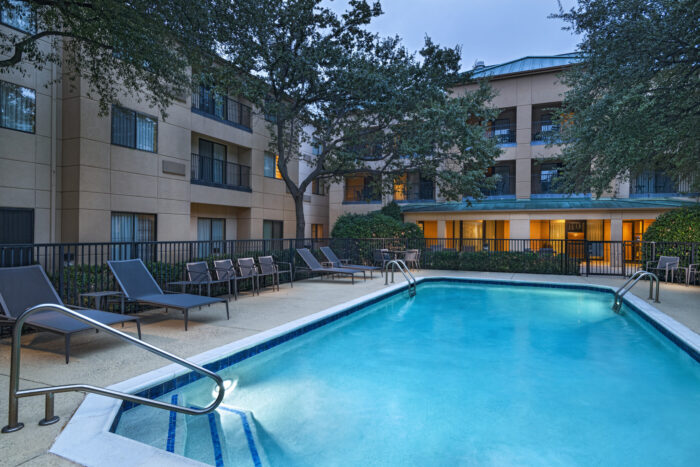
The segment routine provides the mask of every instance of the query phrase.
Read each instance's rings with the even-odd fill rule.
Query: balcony
[[[673,179],[662,172],[658,171],[648,171],[630,179],[630,197],[637,198],[646,197],[676,196],[682,193],[689,193],[691,188],[691,183],[689,179],[685,179],[678,181]]]
[[[193,153],[191,159],[191,183],[196,184],[228,189],[243,191],[251,191],[250,178],[250,167],[235,163],[196,154]]]
[[[499,145],[512,144],[516,144],[516,126],[514,122],[512,123],[508,122],[504,123],[497,122],[490,125],[487,129],[487,137],[494,138]]]
[[[252,131],[251,117],[252,113],[251,107],[230,98],[216,94],[204,87],[200,87],[199,91],[192,94],[192,111],[241,129],[248,131]]]
[[[553,190],[554,180],[557,175],[557,169],[553,169],[551,170],[543,170],[537,173],[533,173],[531,183],[531,193],[536,196],[543,197],[549,197],[560,196],[562,195]]]
[[[554,124],[551,120],[532,121],[532,135],[531,144],[552,144],[560,142],[559,124]]]
[[[398,202],[433,201],[435,198],[435,187],[433,181],[421,181],[421,182],[396,185],[394,189],[394,200]]]

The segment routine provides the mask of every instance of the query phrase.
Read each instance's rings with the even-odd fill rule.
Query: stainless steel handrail
[[[638,281],[645,277],[650,277],[649,290],[649,295],[648,299],[653,299],[655,303],[660,303],[659,294],[659,279],[655,274],[647,271],[639,270],[634,273],[615,293],[613,306],[613,310],[617,312],[621,309],[622,303],[622,297],[634,287]],[[653,288],[654,282],[656,285],[656,297],[654,299]]]
[[[41,304],[28,309],[17,318],[13,329],[11,357],[8,410],[8,425],[2,428],[2,433],[8,433],[20,430],[25,424],[18,422],[18,398],[46,394],[45,417],[38,424],[43,425],[49,425],[57,422],[60,418],[54,415],[54,394],[58,393],[75,391],[92,393],[185,414],[192,415],[201,415],[209,413],[216,409],[223,400],[225,390],[222,378],[216,374],[206,369],[110,327],[77,312],[56,304]],[[55,311],[73,318],[84,323],[108,333],[157,355],[190,369],[214,380],[218,386],[218,394],[214,402],[202,409],[196,409],[153,400],[138,396],[91,385],[77,384],[19,390],[20,360],[20,344],[21,330],[25,321],[30,315],[42,311]]]
[[[385,270],[391,264],[391,274],[392,272],[391,282],[394,283],[394,271],[397,266],[399,270],[403,275],[409,285],[408,291],[410,296],[416,296],[416,287],[417,281],[404,261],[399,259],[395,259],[390,261],[385,264]],[[388,285],[388,271],[386,271],[385,278],[385,285]]]

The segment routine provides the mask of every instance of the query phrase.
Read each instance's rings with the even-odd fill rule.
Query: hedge
[[[644,241],[663,242],[700,242],[700,205],[696,206],[675,209],[662,214],[649,226],[643,237]]]
[[[572,275],[580,275],[580,260],[563,254],[553,255],[544,255],[532,252],[461,252],[441,251],[435,252],[423,251],[421,260],[422,266],[428,269],[460,270],[475,271],[505,272],[547,274]]]
[[[345,214],[340,216],[337,220],[330,235],[334,238],[348,238],[359,239],[382,238],[399,238],[418,239],[423,238],[423,232],[415,223],[405,223],[393,217],[377,212],[373,212],[368,214]]]

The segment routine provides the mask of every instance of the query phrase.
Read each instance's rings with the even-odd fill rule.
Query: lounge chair
[[[240,276],[243,279],[249,278],[253,287],[253,291],[257,290],[258,296],[260,289],[259,276],[258,271],[253,258],[249,257],[250,258],[240,258],[237,260]]]
[[[660,256],[657,262],[651,261],[647,261],[647,271],[651,272],[660,271],[664,272],[664,280],[668,282],[669,271],[673,282],[674,272],[679,269],[680,258],[675,256]],[[687,276],[686,279],[687,282]]]
[[[354,275],[361,272],[366,281],[366,276],[365,271],[355,270],[357,269],[330,267],[323,267],[308,249],[304,248],[301,248],[296,250],[306,265],[308,267],[296,267],[292,279],[293,281],[296,270],[305,270],[311,273],[318,273],[322,275],[327,274],[333,275],[337,274],[350,276],[353,284],[354,284]]]
[[[197,285],[199,288],[199,293],[201,296],[201,287],[206,284],[207,290],[207,295],[211,297],[211,285],[214,284],[225,283],[228,288],[228,295],[231,296],[231,285],[229,280],[212,279],[207,263],[204,261],[199,262],[186,263],[186,267],[189,281],[188,283],[192,285]]]
[[[32,307],[41,304],[53,304],[71,308],[88,317],[106,325],[129,322],[135,322],[139,339],[141,338],[140,322],[137,317],[91,309],[76,307],[64,304],[40,265],[31,265],[18,267],[0,268],[0,323],[12,324],[23,312]],[[38,330],[56,333],[65,336],[65,360],[69,364],[70,350],[70,338],[72,334],[94,328],[84,323],[56,311],[45,311],[33,314],[26,320],[26,324]]]
[[[164,307],[167,313],[169,308],[179,309],[183,311],[185,332],[188,328],[189,310],[218,303],[225,303],[227,319],[229,319],[229,313],[228,300],[220,298],[204,297],[196,295],[180,293],[164,293],[146,267],[140,258],[131,260],[112,260],[107,262],[109,267],[126,298],[137,303]]]
[[[272,256],[264,256],[258,257],[258,261],[260,268],[260,277],[270,276],[273,277],[273,287],[276,281],[277,289],[279,291],[280,279],[280,275],[284,274],[288,274],[290,278],[290,285],[293,289],[293,282],[291,276],[292,271],[290,263],[276,262]],[[279,264],[285,264],[289,266],[289,268],[285,270],[280,270]]]
[[[381,274],[381,268],[377,266],[369,266],[353,264],[348,264],[348,260],[340,259],[337,256],[331,248],[327,246],[321,247],[321,251],[328,261],[333,267],[354,269],[362,271],[369,271],[371,280],[373,277],[373,272],[378,270]]]

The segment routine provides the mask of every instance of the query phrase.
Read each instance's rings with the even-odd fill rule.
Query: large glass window
[[[157,152],[157,119],[134,111],[116,106],[112,107],[112,144],[152,152]]]
[[[225,220],[217,218],[198,218],[197,225],[197,240],[201,242],[205,241],[210,243],[200,243],[198,249],[200,257],[205,257],[210,255],[223,253],[224,242],[225,238]]]
[[[278,160],[278,156],[271,153],[265,152],[264,155],[264,176],[270,178],[283,179],[277,165]]]
[[[323,180],[316,179],[312,181],[312,193],[318,195],[326,195],[326,185]]]
[[[283,221],[267,220],[263,220],[263,239],[283,239]]]
[[[312,238],[316,239],[320,239],[323,238],[324,234],[323,224],[312,224],[311,227],[311,234]]]
[[[0,81],[0,127],[33,133],[35,130],[35,116],[36,108],[35,104],[36,98],[34,90],[2,81]]]
[[[124,244],[112,246],[112,259],[128,259],[136,257],[149,261],[154,259],[155,246],[150,244],[144,244],[141,242],[152,242],[156,240],[156,216],[152,214],[113,212],[111,218],[111,241]],[[132,250],[135,243],[136,251]]]
[[[4,24],[24,32],[33,33],[34,31],[34,16],[28,3],[20,0],[9,0],[7,8],[0,8],[0,23]]]
[[[206,180],[211,180],[212,183],[225,184],[225,175],[227,155],[227,149],[225,145],[220,144],[200,138],[199,143],[199,151],[203,172]]]

